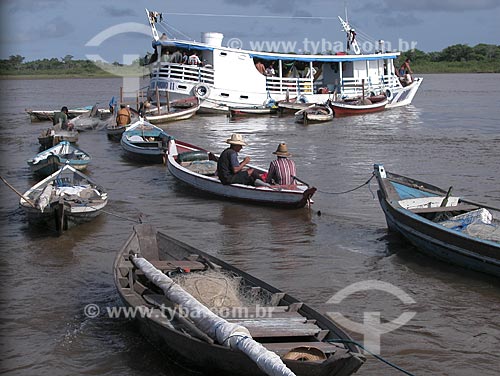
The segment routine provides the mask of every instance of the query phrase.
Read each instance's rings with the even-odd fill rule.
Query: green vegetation
[[[9,78],[48,78],[91,77],[140,76],[149,73],[145,67],[143,59],[136,60],[132,65],[124,66],[117,62],[111,64],[86,60],[73,60],[73,55],[67,55],[62,58],[43,59],[26,62],[24,57],[19,55],[12,55],[8,59],[0,60],[0,77]],[[408,56],[411,60],[412,70],[416,73],[500,73],[500,45],[479,44],[473,47],[462,44],[458,44],[447,47],[440,52],[426,53],[417,49],[403,53],[396,63],[397,68]]]
[[[24,62],[25,57],[18,55],[12,55],[8,59],[0,60],[0,76],[7,78],[41,78],[98,77],[133,76],[140,76],[148,73],[143,66],[143,61],[138,60],[129,65],[125,66],[117,62],[110,64],[102,62],[95,62],[88,60],[73,60],[73,55],[67,55],[60,59],[55,58],[47,59],[47,58],[28,62]]]
[[[396,63],[396,67],[400,66],[406,58],[410,58],[412,70],[417,73],[500,73],[500,45],[479,44],[473,47],[462,44],[458,44],[447,47],[440,52],[434,52],[426,53],[417,49],[403,53]]]

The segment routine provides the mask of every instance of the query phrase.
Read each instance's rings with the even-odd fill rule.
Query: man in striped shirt
[[[287,145],[284,143],[280,143],[277,149],[273,154],[277,155],[277,159],[270,163],[269,170],[266,178],[266,182],[271,184],[284,185],[291,185],[296,183],[294,177],[296,174],[296,169],[295,162],[291,159],[288,158],[292,156],[287,149]]]

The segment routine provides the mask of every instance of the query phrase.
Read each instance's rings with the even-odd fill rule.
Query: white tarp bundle
[[[256,363],[265,373],[271,376],[295,376],[295,374],[286,366],[278,355],[268,350],[259,343],[253,340],[248,330],[244,327],[236,324],[230,323],[218,316],[184,290],[170,278],[157,269],[144,258],[133,257],[132,261],[145,275],[148,279],[161,289],[170,300],[180,306],[182,310],[188,312],[190,318],[198,328],[220,344],[224,345],[231,348],[240,350]]]

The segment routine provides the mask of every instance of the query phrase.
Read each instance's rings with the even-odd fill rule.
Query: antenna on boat
[[[152,11],[150,12],[146,7],[145,9],[148,19],[152,32],[153,37],[156,42],[160,39],[155,25],[158,20],[158,17],[161,17],[161,14],[157,12]]]

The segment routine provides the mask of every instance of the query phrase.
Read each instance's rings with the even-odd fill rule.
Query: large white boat
[[[223,34],[215,32],[202,33],[202,42],[161,38],[156,28],[159,13],[146,10],[153,35],[152,45],[155,51],[149,64],[150,70],[150,80],[148,96],[153,102],[158,97],[162,103],[168,97],[167,92],[182,96],[196,96],[200,101],[200,112],[228,111],[230,107],[249,107],[264,106],[288,99],[311,103],[323,103],[335,96],[346,98],[385,94],[388,100],[387,109],[411,104],[423,78],[413,78],[407,82],[397,75],[394,61],[401,52],[382,52],[362,54],[355,40],[349,40],[350,48],[347,52],[339,52],[335,54],[300,54],[265,52],[231,48],[222,46]],[[189,55],[197,54],[203,64],[190,64],[182,63],[179,58],[185,52]],[[260,62],[266,66],[274,65],[275,75],[265,75],[258,70]],[[339,17],[349,39],[353,29]],[[312,75],[305,72],[317,72]]]

